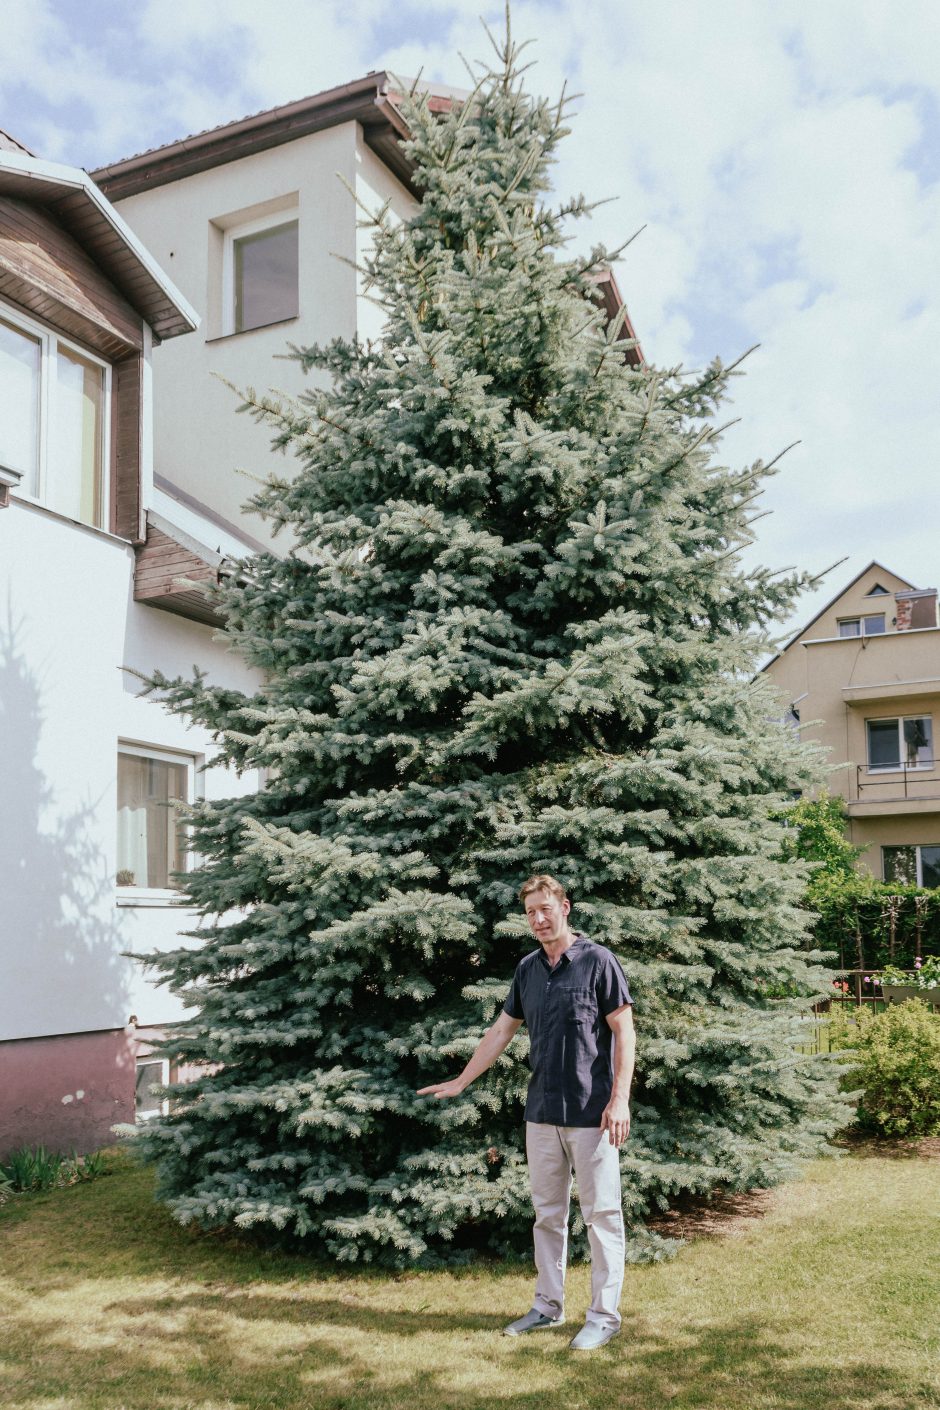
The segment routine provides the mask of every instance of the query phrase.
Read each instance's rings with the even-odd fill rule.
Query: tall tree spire
[[[485,1080],[446,1106],[416,1097],[415,1089],[471,1052],[530,942],[515,899],[520,880],[538,870],[561,877],[574,898],[576,925],[620,955],[636,998],[639,1047],[634,1133],[624,1158],[626,1218],[633,1227],[677,1193],[771,1183],[792,1171],[842,1120],[829,1070],[796,1051],[800,1009],[824,981],[805,950],[801,864],[780,861],[779,808],[813,777],[814,764],[751,681],[769,623],[790,607],[801,580],[740,567],[760,465],[743,472],[721,466],[716,415],[732,373],[717,363],[699,376],[630,365],[592,296],[603,250],[582,261],[564,257],[567,222],[589,208],[581,197],[556,211],[548,202],[550,164],[565,133],[567,103],[547,104],[524,91],[518,47],[509,38],[467,101],[437,115],[418,91],[402,98],[422,205],[407,222],[378,211],[366,283],[388,318],[381,347],[338,341],[297,355],[330,383],[295,402],[249,396],[248,408],[300,462],[295,476],[264,487],[254,506],[293,536],[286,557],[258,556],[216,590],[232,645],[266,677],[252,697],[193,680],[153,680],[171,708],[211,727],[234,766],[264,768],[268,782],[257,797],[197,805],[192,824],[200,866],[185,878],[189,897],[214,924],[195,946],[149,960],[197,1008],[166,1051],[209,1066],[141,1140],[160,1167],[162,1192],[180,1219],[260,1231],[348,1260],[431,1261],[528,1246],[530,1214],[521,1142],[526,1040],[520,1036]]]

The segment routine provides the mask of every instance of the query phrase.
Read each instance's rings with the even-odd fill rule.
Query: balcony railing
[[[901,763],[886,765],[857,765],[855,799],[849,801],[864,802],[895,801],[939,796],[940,780],[937,773],[937,760],[933,757],[921,758],[916,764]]]

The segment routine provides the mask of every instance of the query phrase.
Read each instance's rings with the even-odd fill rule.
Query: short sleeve
[[[597,984],[597,997],[600,1011],[605,1017],[620,1007],[633,1004],[625,974],[618,959],[608,951],[604,953],[604,962],[598,975]]]
[[[514,975],[513,980],[502,1010],[511,1018],[524,1021],[524,1013],[521,998],[521,987],[519,981],[519,970],[517,969]]]

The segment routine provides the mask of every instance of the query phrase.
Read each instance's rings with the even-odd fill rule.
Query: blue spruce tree
[[[570,889],[576,925],[618,953],[634,991],[639,1039],[633,1135],[623,1154],[626,1218],[641,1248],[644,1216],[679,1195],[775,1183],[820,1149],[843,1117],[829,1068],[797,1051],[801,1012],[826,981],[806,943],[802,864],[781,861],[780,810],[816,767],[751,680],[771,623],[789,608],[803,582],[739,565],[764,465],[736,471],[718,463],[716,416],[733,371],[717,362],[701,375],[629,365],[618,319],[607,327],[592,295],[604,251],[580,261],[564,257],[567,222],[589,210],[581,197],[556,210],[547,202],[549,168],[565,131],[565,109],[528,96],[511,40],[469,98],[441,117],[416,93],[402,100],[422,205],[405,224],[377,212],[368,283],[387,315],[381,347],[338,342],[296,353],[330,383],[295,402],[249,395],[248,408],[300,462],[296,476],[264,487],[253,506],[289,533],[289,552],[252,558],[214,591],[232,647],[263,673],[264,685],[250,697],[194,679],[150,681],[172,709],[210,727],[233,766],[266,771],[257,796],[196,806],[191,825],[201,864],[184,878],[187,895],[207,920],[198,945],[147,960],[195,1009],[163,1051],[206,1067],[140,1140],[160,1171],[160,1190],[180,1221],[251,1231],[339,1259],[411,1264],[529,1248],[531,1219],[522,1149],[526,1046],[523,1031],[488,1076],[450,1104],[416,1097],[416,1087],[459,1070],[502,1002],[515,964],[531,945],[515,895],[529,872],[552,872]]]

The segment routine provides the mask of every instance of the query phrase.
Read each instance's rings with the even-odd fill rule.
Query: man
[[[573,1170],[591,1247],[592,1299],[584,1326],[569,1344],[574,1350],[594,1350],[620,1331],[619,1301],[624,1271],[624,1238],[618,1149],[630,1132],[629,1098],[635,1047],[631,999],[622,967],[612,954],[569,927],[570,902],[561,884],[549,875],[536,875],[525,882],[519,895],[539,947],[520,962],[503,1008],[457,1079],[420,1089],[419,1096],[454,1097],[491,1066],[525,1021],[529,1031],[531,1076],[525,1112],[527,1155],[535,1216],[534,1245],[537,1279],[533,1309],[505,1328],[505,1334],[515,1336],[560,1325],[564,1320],[564,1293],[570,1196]]]

